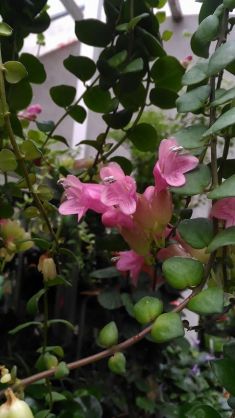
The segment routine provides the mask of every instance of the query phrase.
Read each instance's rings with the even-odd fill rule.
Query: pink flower
[[[136,202],[137,198],[136,191],[136,184],[134,179],[130,176],[126,176],[120,166],[116,162],[111,162],[105,167],[100,170],[100,176],[105,186],[102,193],[101,198],[102,203],[110,207],[118,207],[123,214],[129,215],[134,213],[136,209]]]
[[[36,105],[31,105],[25,109],[25,110],[18,113],[19,118],[21,119],[25,119],[30,121],[34,121],[37,119],[38,113],[39,115],[42,111],[42,108],[40,104],[34,104]]]
[[[122,227],[127,228],[131,228],[134,226],[133,221],[131,215],[126,215],[119,210],[119,208],[109,208],[102,216],[102,222],[105,226],[110,228],[115,227],[117,228]]]
[[[230,227],[234,225],[235,225],[235,197],[228,197],[230,198],[225,198],[217,201],[213,206],[210,214],[211,216],[221,220],[224,220],[226,228]]]
[[[193,156],[183,153],[183,148],[179,145],[175,139],[171,138],[162,140],[159,149],[159,159],[155,166],[153,171],[155,179],[157,192],[165,189],[169,186],[179,187],[185,184],[186,180],[184,174],[185,173],[192,170],[197,166],[199,162],[197,158]]]
[[[82,183],[78,178],[72,175],[68,175],[67,178],[60,181],[65,189],[66,201],[61,204],[59,208],[59,213],[63,215],[78,214],[78,222],[84,216],[88,209],[90,209],[96,212],[101,213],[105,212],[108,208],[101,201],[101,194],[105,186],[97,184],[86,183]]]
[[[144,266],[145,261],[143,256],[137,255],[134,251],[130,250],[131,251],[124,251],[119,253],[119,259],[116,265],[117,270],[124,272],[128,271],[130,272],[130,276],[132,280],[132,283],[136,286],[138,278],[139,275]]]
[[[187,68],[191,62],[193,58],[192,55],[188,55],[190,56],[187,56],[182,60],[180,62],[182,66],[186,69],[187,69]]]

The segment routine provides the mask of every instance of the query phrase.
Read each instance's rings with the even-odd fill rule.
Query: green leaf
[[[186,72],[182,78],[182,84],[184,85],[188,85],[188,86],[196,84],[201,82],[208,78],[207,72],[208,68],[208,60],[204,60],[197,63]]]
[[[228,342],[223,345],[223,350],[224,356],[230,359],[235,361],[235,341],[234,339]]]
[[[26,308],[27,312],[31,315],[35,315],[38,311],[38,304],[41,298],[46,292],[46,290],[44,289],[40,289],[36,294],[31,297],[27,303]]]
[[[133,30],[138,23],[142,20],[147,17],[149,17],[149,14],[147,13],[143,13],[141,14],[137,16],[136,16],[129,21],[127,26],[128,30]]]
[[[157,40],[156,36],[154,36],[146,30],[141,27],[137,27],[136,30],[137,32],[140,36],[140,38],[144,46],[151,57],[160,57],[166,55],[166,53],[159,41]]]
[[[13,30],[7,23],[1,22],[0,23],[0,37],[2,36],[4,37],[11,36],[13,31]]]
[[[107,267],[107,268],[96,270],[91,273],[90,272],[90,277],[96,279],[109,279],[114,278],[120,276],[120,272],[114,267]]]
[[[75,22],[75,33],[79,41],[88,45],[96,47],[105,47],[111,42],[112,36],[112,28],[108,25],[98,20],[94,19],[83,19]]]
[[[87,107],[91,110],[98,113],[108,113],[112,111],[116,108],[117,104],[116,99],[112,99],[109,91],[105,90],[98,86],[96,86],[87,90],[84,96],[84,101]]]
[[[157,85],[159,87],[177,92],[181,87],[181,81],[184,74],[185,70],[178,60],[174,57],[170,56],[165,56],[160,58],[156,61],[152,67],[151,72],[151,76],[154,81]]]
[[[42,323],[38,321],[30,321],[32,322],[28,322],[20,325],[10,331],[9,332],[10,335],[14,335],[20,331],[31,326],[37,326],[42,327]]]
[[[11,203],[10,203],[6,200],[4,200],[1,196],[0,201],[0,218],[2,219],[11,218],[14,214],[14,209]]]
[[[202,139],[203,133],[208,129],[204,126],[200,124],[194,124],[194,125],[184,128],[174,134],[174,136],[177,140],[177,142],[187,150],[188,150],[195,155],[199,155],[202,151],[205,145],[206,139]]]
[[[214,372],[220,384],[221,385],[233,396],[235,396],[235,361],[233,361],[229,359],[222,359],[211,362]]]
[[[40,122],[36,121],[36,124],[38,128],[41,132],[45,132],[46,133],[52,131],[55,126],[55,123],[53,121],[49,120],[48,121],[44,121]]]
[[[185,417],[186,418],[222,418],[220,414],[212,407],[207,405],[202,405],[197,405],[193,406],[190,410],[186,412]]]
[[[162,34],[162,40],[166,42],[169,41],[172,37],[174,33],[173,31],[168,30],[164,30]]]
[[[203,107],[207,100],[209,96],[210,92],[210,87],[211,86],[207,85],[205,86],[201,86],[194,89],[182,95],[177,99],[176,103],[177,109],[179,113],[193,112]]]
[[[179,313],[170,312],[169,313],[165,313],[159,316],[155,321],[152,327],[151,334],[152,339],[156,342],[159,343],[164,343],[172,340],[173,339],[184,336],[184,329]]]
[[[204,218],[197,218],[193,219],[186,219],[181,222],[180,223],[177,229],[182,239],[192,247],[197,249],[201,249],[207,247],[213,238],[214,233],[213,232],[213,223],[210,219]]]
[[[50,320],[47,322],[48,326],[60,324],[64,325],[70,329],[70,330],[74,331],[74,325],[70,322],[66,320],[62,319],[52,319],[54,320]]]
[[[46,286],[49,288],[50,287],[63,285],[66,286],[72,286],[72,284],[63,277],[59,275],[56,278],[52,279],[51,278],[48,282],[47,280]]]
[[[75,121],[81,124],[85,121],[87,114],[86,110],[82,106],[78,105],[74,105],[70,107],[68,113]]]
[[[93,60],[85,56],[77,56],[69,55],[63,62],[65,68],[74,75],[82,81],[84,82],[92,78],[95,73],[96,69],[96,66]]]
[[[20,57],[20,61],[25,67],[27,71],[28,75],[28,80],[32,83],[39,84],[43,83],[46,79],[47,75],[43,64],[42,64],[38,58],[31,54],[26,53],[22,53]]]
[[[66,397],[62,394],[58,392],[53,391],[51,392],[46,395],[45,399],[48,405],[49,404],[51,403],[49,402],[54,402],[52,403],[64,401],[66,400]]]
[[[15,84],[17,83],[27,76],[27,72],[26,69],[23,64],[17,61],[8,61],[4,63],[4,67],[5,69],[4,74],[7,81],[11,84]]]
[[[214,100],[211,104],[212,107],[215,106],[223,105],[224,104],[234,100],[235,98],[235,87],[234,87],[230,89],[225,91],[218,99]]]
[[[51,242],[48,241],[44,239],[40,238],[32,238],[33,242],[34,240],[35,245],[39,247],[39,248],[43,250],[47,250],[50,249],[51,245]]]
[[[48,346],[44,349],[44,347],[40,347],[37,351],[38,353],[43,354],[44,351],[47,353],[48,351],[48,353],[52,353],[56,356],[61,358],[64,357],[64,351],[62,347],[60,346]]]
[[[69,375],[70,372],[68,368],[66,363],[64,362],[60,362],[58,365],[54,375],[56,379],[60,379],[65,377]]]
[[[113,157],[109,160],[112,161],[117,162],[121,167],[126,175],[130,175],[132,173],[133,169],[132,163],[127,158],[120,156],[115,156],[117,157]]]
[[[192,298],[188,303],[187,306],[188,309],[200,315],[209,315],[223,312],[224,304],[224,294],[223,289],[216,287],[211,287],[207,289],[202,291],[197,295]]]
[[[75,98],[76,92],[76,88],[72,86],[66,85],[60,85],[58,86],[52,87],[50,90],[50,94],[53,101],[59,106],[64,108],[71,105]]]
[[[233,108],[222,114],[216,121],[203,135],[203,137],[206,137],[215,134],[220,131],[226,128],[235,124],[235,109],[233,106]]]
[[[140,123],[133,128],[129,130],[127,134],[129,139],[138,150],[143,151],[156,151],[157,144],[158,142],[158,138],[157,133],[155,129],[152,125],[145,123]]]
[[[210,254],[211,253],[218,249],[218,248],[230,245],[235,245],[235,227],[230,227],[218,233],[211,242],[207,250]]]
[[[175,107],[178,96],[176,92],[159,87],[154,87],[150,92],[150,99],[151,103],[161,108],[162,109],[170,109]]]
[[[42,153],[41,152],[34,143],[34,142],[30,140],[26,140],[20,145],[20,149],[22,153],[27,160],[34,160],[42,157]]]
[[[181,290],[191,287],[198,286],[201,282],[204,276],[204,269],[203,264],[199,261],[194,259],[181,257],[172,257],[166,260],[165,260],[162,267],[165,279],[173,288]]]
[[[119,129],[123,128],[127,125],[128,125],[132,117],[133,114],[134,113],[129,110],[124,109],[120,111],[113,114],[107,114],[103,116],[103,118],[107,125],[111,127],[113,129]]]
[[[18,188],[22,188],[22,189],[26,188],[27,190],[28,186],[28,185],[25,178],[24,177],[20,179],[17,183]],[[31,185],[35,184],[36,181],[36,177],[34,173],[30,173],[29,176],[29,178]]]
[[[142,58],[136,58],[136,59],[127,64],[125,68],[120,72],[123,74],[128,74],[130,73],[142,71],[144,67],[144,63]]]
[[[123,304],[120,294],[117,290],[111,289],[109,290],[103,290],[98,296],[98,301],[100,305],[106,309],[111,310],[120,308]]]
[[[178,187],[172,187],[171,190],[174,193],[185,196],[191,196],[203,193],[205,189],[209,184],[211,180],[211,175],[210,170],[207,166],[203,165],[199,165],[196,169],[189,173],[185,175],[186,179],[186,183],[184,186]]]
[[[201,57],[208,58],[209,54],[209,50],[211,41],[213,41],[218,33],[219,28],[220,24],[219,18],[215,15],[210,15],[204,19],[200,24],[196,31],[192,37],[191,42],[191,46],[193,53]]]
[[[33,95],[32,88],[28,80],[23,79],[23,80],[16,84],[11,84],[8,95],[8,104],[11,110],[18,111],[27,108],[27,106],[31,103]]]
[[[55,416],[54,414],[50,414],[50,410],[48,408],[47,410],[43,410],[38,412],[37,414],[36,412],[35,418],[54,418]]]
[[[135,90],[129,91],[125,91],[122,87],[121,89],[120,85],[115,87],[114,91],[116,95],[125,109],[127,109],[133,112],[137,111],[145,102],[146,94],[145,88],[144,88],[143,84],[140,84]]]
[[[119,352],[115,352],[109,359],[108,362],[108,366],[111,371],[116,374],[121,375],[125,374],[126,370],[126,359],[123,353]]]
[[[225,8],[228,8],[231,12],[235,7],[235,0],[223,0],[223,4]]]
[[[212,0],[214,1],[208,0],[203,0],[203,2],[202,6],[200,10],[199,17],[199,23],[200,23],[208,16],[213,14],[218,6],[224,1],[222,0]]]
[[[153,400],[147,397],[143,396],[137,396],[136,399],[136,404],[138,407],[139,408],[145,411],[146,414],[150,414],[152,415],[156,409],[156,402]]]
[[[156,13],[156,17],[159,23],[161,24],[165,22],[166,18],[166,12],[164,11],[160,11]]]
[[[17,168],[17,163],[15,155],[13,152],[7,149],[2,149],[0,152],[0,170],[4,172],[13,171]]]
[[[118,330],[114,320],[103,327],[100,331],[98,337],[98,345],[104,348],[108,348],[112,346],[117,344],[118,340]]]
[[[208,194],[208,198],[211,199],[220,199],[228,197],[234,197],[235,195],[235,173],[234,175],[227,179],[220,185],[214,189],[209,193]]]
[[[142,298],[134,305],[134,315],[137,321],[141,324],[147,324],[153,321],[154,320],[162,313],[163,309],[163,305],[162,301],[154,297],[146,296]]]
[[[230,64],[235,60],[235,45],[233,40],[230,40],[223,44],[214,52],[209,61],[208,70],[208,76],[211,76],[216,74],[223,70]]]
[[[128,56],[128,54],[126,50],[123,50],[114,55],[107,61],[110,67],[111,66],[113,68],[117,68],[122,64],[124,63]]]

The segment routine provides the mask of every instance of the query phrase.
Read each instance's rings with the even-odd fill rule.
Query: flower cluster
[[[89,209],[101,214],[103,224],[107,227],[117,229],[129,245],[132,250],[119,253],[116,268],[121,271],[129,271],[134,284],[141,270],[153,264],[156,253],[161,260],[167,256],[164,252],[165,241],[169,233],[168,225],[172,216],[172,197],[168,186],[179,187],[186,183],[185,174],[198,166],[198,159],[186,153],[174,138],[162,140],[159,149],[159,158],[153,170],[156,185],[147,187],[143,194],[139,194],[136,189],[136,183],[133,177],[125,175],[121,167],[116,162],[111,162],[100,169],[101,184],[87,183],[82,183],[77,177],[70,175],[60,181],[64,187],[66,199],[59,207],[59,212],[63,215],[77,214],[79,222]],[[168,249],[169,254],[178,255],[178,252],[186,253],[179,241],[175,246]]]

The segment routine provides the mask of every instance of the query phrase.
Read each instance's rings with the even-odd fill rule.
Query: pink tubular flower
[[[42,108],[40,104],[29,105],[24,111],[19,112],[18,115],[20,119],[25,119],[30,121],[34,121],[36,120],[38,115],[42,112]]]
[[[187,68],[191,62],[193,58],[192,55],[189,55],[187,56],[182,60],[180,62],[182,66],[186,69],[187,69]]]
[[[184,174],[185,173],[192,170],[197,167],[199,162],[197,158],[193,156],[183,153],[183,147],[179,146],[176,140],[172,138],[162,140],[159,149],[159,159],[155,166],[153,171],[155,179],[157,192],[166,189],[168,186],[179,187],[185,184],[186,180]]]
[[[96,212],[101,213],[105,212],[108,208],[101,201],[101,194],[103,190],[104,186],[102,185],[87,183],[83,183],[76,177],[72,175],[68,175],[67,178],[60,181],[65,189],[66,201],[61,204],[59,208],[60,214],[65,215],[78,214],[78,222],[84,216],[88,209],[90,209]]]
[[[117,270],[124,272],[128,271],[130,272],[130,276],[132,280],[132,284],[136,286],[138,278],[139,275],[144,266],[144,261],[145,263],[144,257],[137,254],[133,251],[131,250],[129,251],[124,251],[119,253],[119,259],[116,265]]]
[[[220,220],[224,220],[226,228],[230,227],[234,225],[235,225],[235,197],[228,197],[230,198],[225,198],[217,201],[213,206],[210,215]]]
[[[102,222],[105,226],[110,228],[114,227],[118,228],[121,227],[128,228],[128,229],[133,227],[134,226],[132,217],[130,215],[126,215],[119,210],[119,208],[110,208],[102,214]]]
[[[104,188],[101,197],[101,202],[105,205],[111,207],[118,207],[123,214],[128,215],[133,214],[136,209],[136,202],[137,198],[136,191],[136,184],[134,179],[130,176],[126,176],[120,166],[116,162],[111,162],[105,167],[100,170],[100,176],[104,184]]]

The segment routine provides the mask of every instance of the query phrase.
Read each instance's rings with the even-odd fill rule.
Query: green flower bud
[[[7,400],[0,408],[0,418],[34,418],[31,410],[27,404],[27,403],[15,397],[15,396],[11,389],[7,389],[7,391],[5,392]]]
[[[122,375],[125,374],[126,370],[126,359],[123,353],[119,352],[116,352],[114,355],[109,358],[108,362],[108,366],[111,371],[116,374]]]
[[[57,367],[58,363],[58,361],[57,357],[49,353],[45,353],[40,355],[35,365],[35,366],[39,371],[48,370]]]
[[[159,316],[155,321],[152,327],[151,334],[152,337],[154,341],[158,343],[162,343],[167,342],[175,338],[181,337],[184,336],[184,328],[179,314],[174,312],[168,312],[170,313],[165,313]]]
[[[102,347],[107,348],[117,344],[118,340],[118,330],[116,325],[113,321],[109,323],[100,331],[98,338],[98,344]]]
[[[134,309],[134,314],[137,321],[142,324],[146,324],[154,320],[155,319],[162,313],[163,309],[163,303],[158,299],[153,297],[147,296],[145,297],[144,297],[135,304]]]

